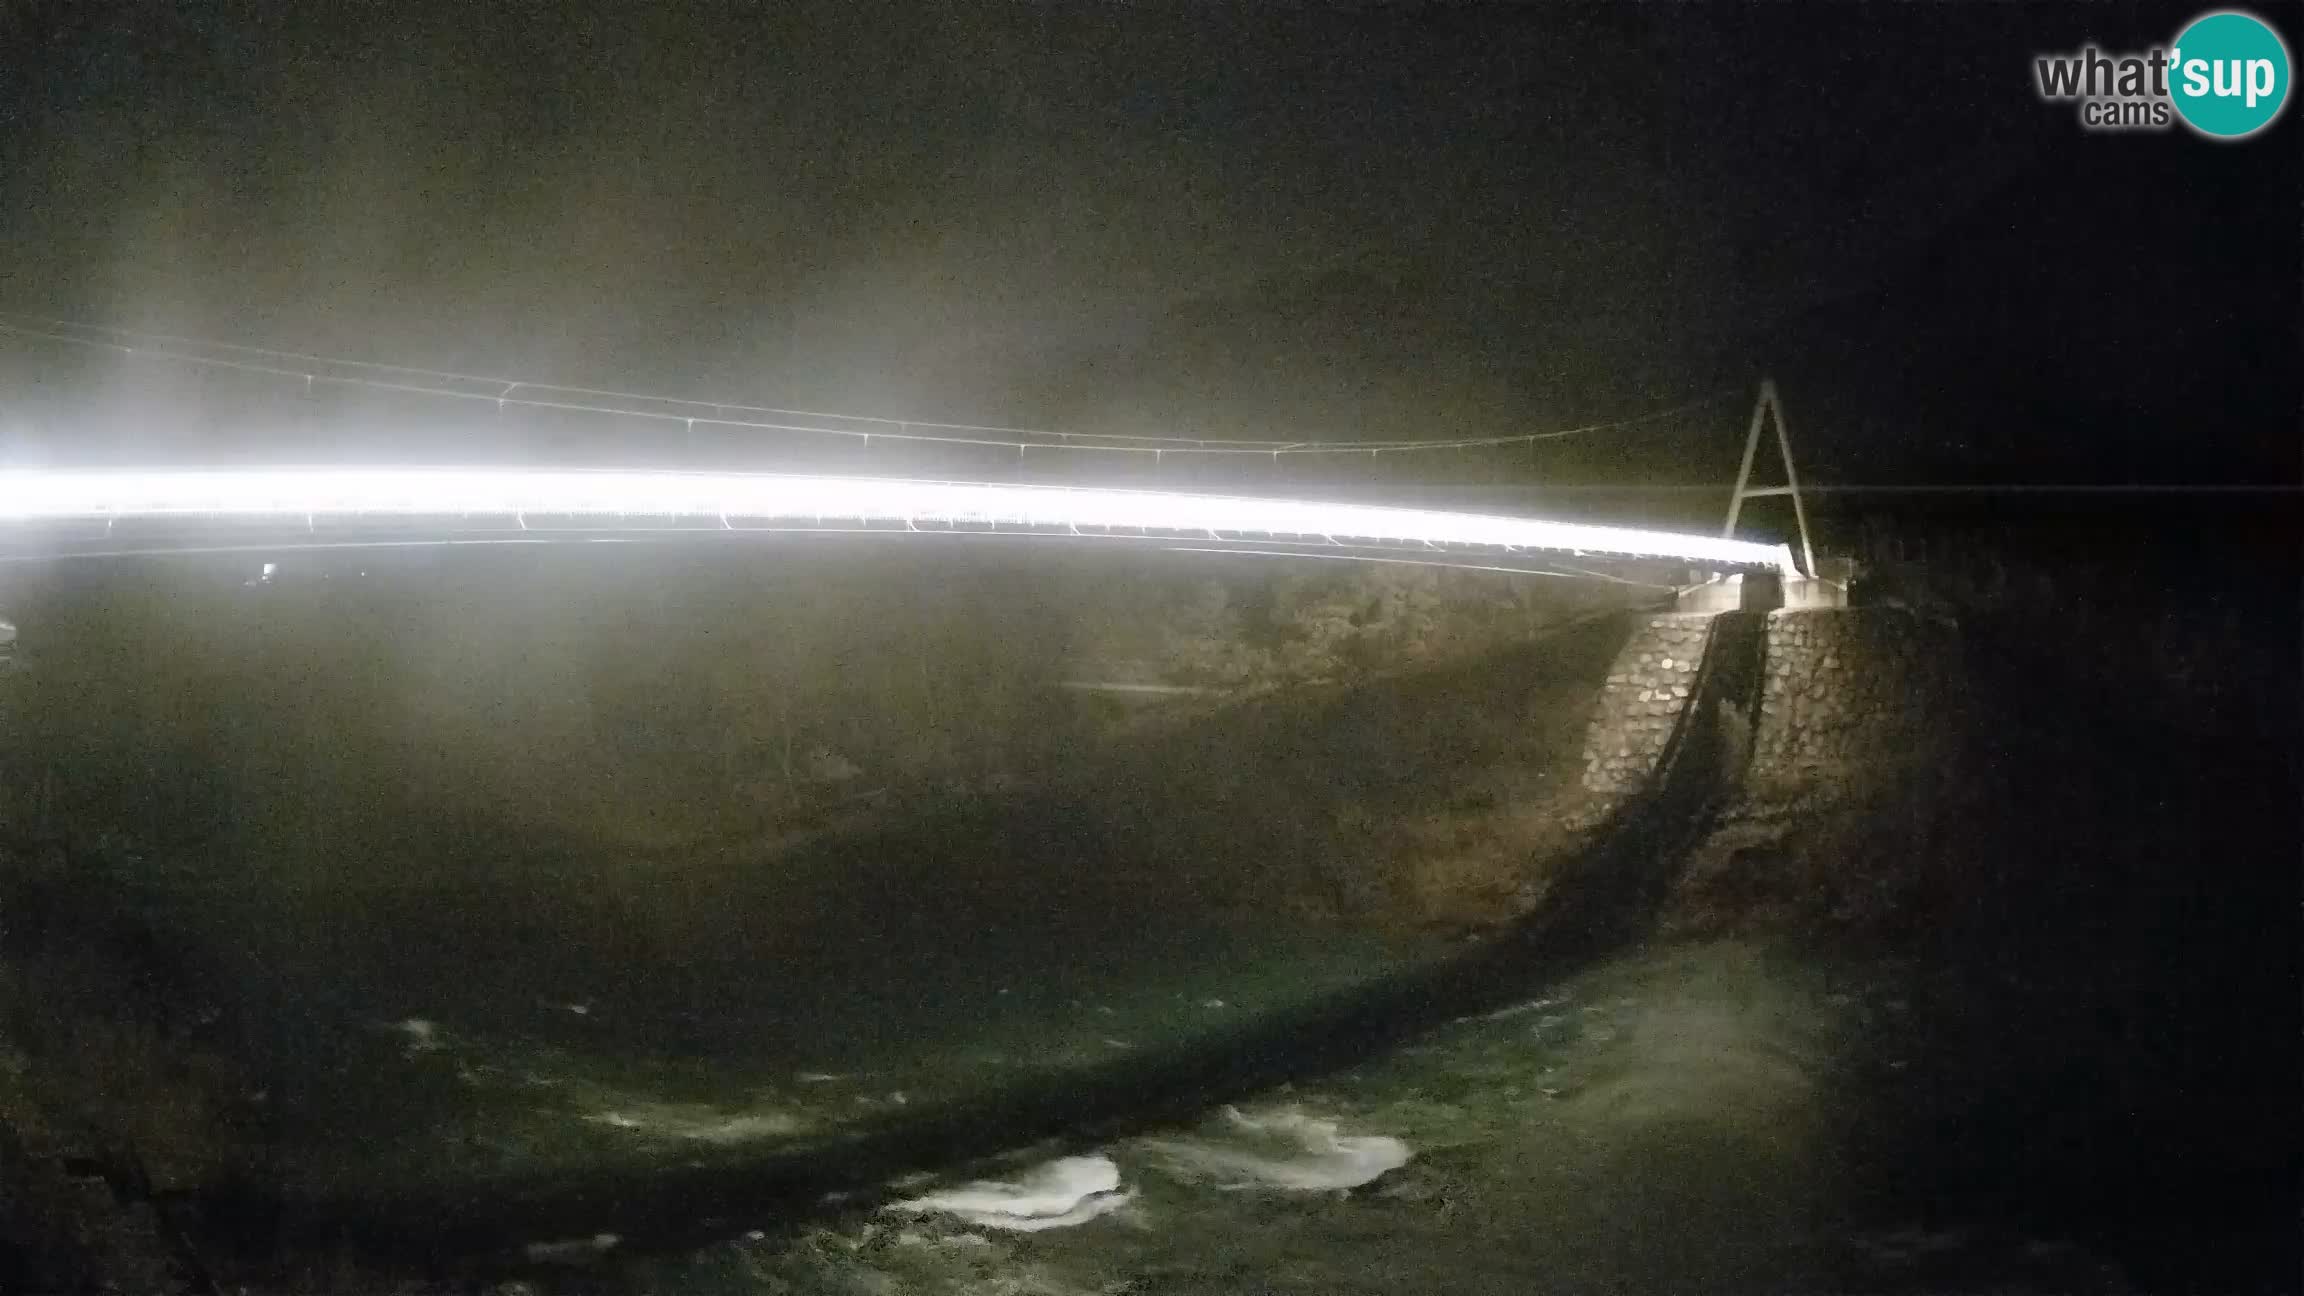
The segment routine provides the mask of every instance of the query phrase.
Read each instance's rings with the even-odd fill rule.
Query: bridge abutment
[[[1946,733],[1959,673],[1959,643],[1950,628],[1890,607],[1828,610],[1786,609],[1769,614],[1763,686],[1751,757],[1736,808],[1746,817],[1766,817],[1832,809],[1866,797],[1878,786],[1902,781]]]
[[[1964,733],[1959,642],[1951,626],[1893,608],[1783,608],[1760,614],[1679,612],[1652,616],[1638,626],[1613,663],[1588,725],[1583,755],[1584,828],[1613,821],[1662,778],[1675,743],[1717,744],[1717,759],[1705,767],[1716,784],[1683,807],[1704,819],[1666,916],[1668,925],[1711,929],[1778,914],[1886,912],[1915,880],[1954,791],[1948,784]],[[1756,666],[1757,684],[1727,695],[1721,682]]]

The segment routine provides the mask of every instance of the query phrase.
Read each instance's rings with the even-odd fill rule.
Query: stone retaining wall
[[[1585,733],[1582,806],[1572,818],[1579,829],[1596,829],[1667,775],[1662,765],[1702,686],[1716,702],[1691,740],[1705,767],[1680,804],[1650,807],[1649,816],[1677,816],[1702,839],[1694,844],[1662,916],[1667,930],[1690,931],[1805,922],[1860,924],[1899,910],[1951,809],[1963,736],[1968,732],[1957,628],[1898,608],[1776,610],[1756,625],[1741,613],[1653,615],[1640,624],[1613,664]]]
[[[1846,610],[1779,610],[1768,615],[1763,687],[1750,764],[1744,778],[1739,817],[1822,810],[1865,796],[1927,758],[1945,729],[1946,709],[1955,703],[1959,645],[1950,630],[1899,608]]]
[[[1691,854],[1661,918],[1666,930],[1684,934],[1744,929],[1826,928],[1849,930],[1885,923],[1906,910],[1938,848],[1934,844],[1956,809],[1960,745],[1967,730],[1956,630],[1901,609],[1777,610],[1766,618],[1764,668],[1747,764],[1710,821],[1708,837]]]
[[[1643,787],[1652,775],[1689,700],[1714,626],[1712,614],[1672,614],[1651,616],[1637,628],[1613,664],[1590,721],[1585,742],[1583,784],[1606,808]]]

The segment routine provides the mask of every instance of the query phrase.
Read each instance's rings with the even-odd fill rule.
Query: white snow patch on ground
[[[1104,1156],[1075,1156],[1056,1159],[1010,1181],[977,1181],[950,1191],[891,1203],[886,1209],[897,1212],[949,1214],[979,1227],[1011,1231],[1038,1231],[1081,1224],[1120,1208],[1133,1198],[1134,1193],[1122,1190],[1118,1166]]]
[[[1286,1110],[1250,1115],[1227,1106],[1218,1133],[1208,1136],[1148,1141],[1148,1145],[1178,1176],[1234,1190],[1260,1188],[1303,1191],[1356,1188],[1408,1163],[1413,1152],[1403,1140],[1383,1135],[1353,1136],[1341,1135],[1336,1122]]]

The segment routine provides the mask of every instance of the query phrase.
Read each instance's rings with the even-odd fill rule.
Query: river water
[[[767,975],[741,947],[644,965],[540,934],[467,933],[440,915],[379,907],[358,937],[303,941],[285,927],[242,948],[280,1011],[265,1049],[284,1186],[335,1225],[371,1213],[375,1239],[485,1251],[478,1268],[509,1291],[1082,1293],[2131,1290],[2114,1264],[2066,1238],[1942,1221],[1883,1188],[1878,1164],[1921,1051],[1908,968],[1876,960],[1826,960],[1736,941],[1630,948],[1580,971],[1478,995],[1478,1010],[1276,1085],[1171,1102],[1152,1118],[1068,1136],[1027,1120],[1003,1136],[1001,1094],[1100,1087],[1169,1058],[1437,965],[1454,951],[1353,940],[1276,920],[1252,932],[1130,919],[1093,935],[1069,924],[912,961],[896,943]],[[766,1203],[723,1187],[797,1165],[831,1188]],[[951,1133],[938,1113],[979,1111],[994,1125]],[[488,1224],[450,1237],[456,1212]],[[1285,1028],[1250,1047],[1286,1050]],[[906,1129],[936,1130],[907,1155]]]
[[[1450,1292],[1769,1290],[1824,1287],[1859,1263],[1894,1269],[1896,1240],[1856,1238],[1839,1209],[1832,1093],[1844,1038],[1886,1007],[1820,973],[1732,944],[1629,956],[1345,1071],[1208,1113],[1202,1120],[1095,1149],[1118,1170],[1119,1206],[1073,1227],[1016,1233],[983,1218],[886,1210],[801,1234],[709,1251],[679,1265],[651,1267],[642,1284],[701,1291]]]

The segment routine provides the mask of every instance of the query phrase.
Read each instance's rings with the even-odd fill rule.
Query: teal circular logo
[[[2228,11],[2202,15],[2186,27],[2171,46],[2168,88],[2175,110],[2189,126],[2208,136],[2227,139],[2246,137],[2267,126],[2278,114],[2289,96],[2293,67],[2285,44],[2269,25],[2248,14]]]

